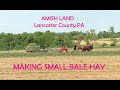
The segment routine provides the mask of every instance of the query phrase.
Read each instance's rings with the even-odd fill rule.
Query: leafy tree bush
[[[81,32],[79,31],[63,32],[62,33],[50,32],[50,30],[46,31],[47,32],[42,32],[38,31],[33,33],[24,32],[20,34],[4,33],[0,33],[0,50],[5,50],[24,49],[28,46],[29,43],[35,43],[39,46],[41,47],[44,43],[46,44],[47,48],[53,48],[63,46],[73,47],[74,45],[75,44],[71,41],[76,41],[77,39],[79,43],[77,44],[80,44],[81,40],[83,40],[87,42],[87,44],[90,44],[86,41],[96,40],[100,38],[111,38],[111,41],[113,41],[111,45],[111,46],[115,46],[117,41],[116,38],[120,38],[120,32],[115,32],[115,30],[113,26],[111,27],[110,27],[108,31],[101,31],[97,33],[95,29],[87,30],[87,31],[83,33],[81,30]],[[104,44],[103,47],[105,46]]]

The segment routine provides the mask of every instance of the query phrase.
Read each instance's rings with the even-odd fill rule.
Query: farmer
[[[45,49],[46,47],[45,43],[44,45],[43,43],[42,48]]]
[[[75,44],[74,49],[75,51],[77,46]]]

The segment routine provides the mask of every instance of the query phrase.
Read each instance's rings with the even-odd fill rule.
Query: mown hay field
[[[0,58],[0,79],[3,80],[116,80],[120,79],[120,56],[45,56],[43,57],[28,57],[10,58]],[[42,70],[30,71],[32,70],[19,71],[21,70],[14,70],[13,68],[13,64],[22,64],[20,63],[27,64],[35,64],[33,63],[40,64],[48,64],[46,63],[52,64],[50,63],[57,64],[67,64],[65,65],[72,64],[106,64],[106,67],[102,70],[72,70],[57,70],[53,71],[49,70],[48,71]]]

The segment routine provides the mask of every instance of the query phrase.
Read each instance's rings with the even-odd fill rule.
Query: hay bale
[[[26,52],[36,52],[40,51],[40,47],[36,45],[38,44],[34,43],[29,43],[27,47],[26,48]]]

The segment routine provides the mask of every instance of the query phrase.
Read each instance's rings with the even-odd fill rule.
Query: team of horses
[[[81,52],[86,51],[84,52],[89,51],[93,50],[93,45],[88,45],[84,46],[80,46],[76,49],[79,50],[83,51]]]
[[[91,45],[87,45],[81,46],[83,45],[77,46],[75,47],[74,51],[80,51],[84,52],[93,50],[93,44],[89,44]],[[59,52],[68,52],[68,48],[66,47],[61,47],[59,50]]]

